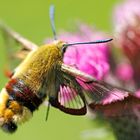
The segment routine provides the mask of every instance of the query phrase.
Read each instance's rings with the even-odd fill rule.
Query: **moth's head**
[[[54,42],[57,47],[60,48],[60,49],[62,53],[63,54],[69,46],[79,45],[88,44],[93,44],[104,43],[108,42],[112,40],[112,38],[108,39],[94,41],[86,42],[79,42],[67,43],[63,41],[59,40],[57,40],[56,29],[55,29],[54,14],[54,5],[51,5],[50,8],[50,15],[49,13],[51,25],[54,38],[55,41]]]
[[[62,53],[65,53],[67,47],[67,43],[61,40],[56,40],[54,41],[55,47],[56,45],[58,49],[59,48]]]

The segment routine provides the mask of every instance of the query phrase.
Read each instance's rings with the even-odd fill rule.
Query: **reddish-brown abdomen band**
[[[6,89],[8,93],[11,98],[11,100],[15,100],[17,101],[24,106],[25,106],[31,110],[32,112],[36,109],[37,109],[40,104],[42,103],[43,99],[39,97],[32,91],[31,90],[29,86],[25,84],[23,80],[14,78],[10,80],[6,86]]]

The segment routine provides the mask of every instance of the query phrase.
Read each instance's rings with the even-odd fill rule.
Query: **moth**
[[[23,46],[17,54],[13,55],[18,58],[23,58],[22,62],[18,65],[10,76],[10,78],[8,82],[5,86],[0,93],[0,123],[1,129],[8,133],[12,133],[16,131],[18,124],[25,122],[31,118],[34,111],[36,111],[46,98],[48,101],[48,108],[47,115],[49,110],[50,105],[66,113],[73,115],[84,115],[87,111],[87,107],[91,107],[96,110],[102,110],[102,104],[108,97],[112,96],[112,100],[109,102],[112,102],[126,98],[133,95],[127,91],[110,85],[102,81],[98,81],[93,77],[77,69],[67,65],[63,63],[63,56],[67,48],[76,45],[101,43],[105,43],[110,41],[113,39],[99,40],[92,42],[85,42],[69,43],[57,39],[55,31],[54,18],[54,8],[52,5],[50,8],[50,14],[51,24],[54,36],[54,42],[40,46],[40,47],[23,37],[13,30],[2,23],[0,25],[0,30],[7,36],[9,36],[15,40],[15,41]],[[69,103],[67,100],[67,98],[71,99]]]

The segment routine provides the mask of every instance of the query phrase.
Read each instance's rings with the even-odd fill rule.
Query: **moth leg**
[[[50,102],[48,102],[48,104],[47,108],[45,121],[49,120],[48,119],[48,117],[50,109]]]

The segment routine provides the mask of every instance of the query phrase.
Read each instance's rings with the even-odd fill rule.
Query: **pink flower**
[[[114,26],[115,24],[114,28],[118,31],[120,32],[129,25],[133,25],[137,24],[137,18],[140,18],[140,1],[138,0],[125,0],[119,4],[115,7],[115,11],[113,16],[114,22]]]
[[[118,64],[116,70],[116,76],[121,80],[125,82],[132,81],[133,77],[133,70],[132,66],[128,63],[127,62],[123,62],[123,63]]]
[[[140,0],[125,0],[125,2],[124,3],[117,6],[115,12],[115,20],[114,18],[115,24],[115,29],[117,40],[117,44],[119,41],[119,44],[118,44],[122,49],[124,53],[129,60],[133,68],[134,74],[134,79],[138,87],[140,84],[139,85],[140,81],[140,5]]]
[[[138,89],[135,93],[136,97],[140,98],[140,89]]]
[[[104,78],[107,74],[109,71],[110,67],[108,62],[109,54],[109,46],[106,42],[105,44],[100,44],[86,45],[82,45],[72,46],[67,49],[65,54],[64,55],[64,63],[75,67],[80,70],[87,73],[100,80]],[[70,33],[64,32],[59,35],[59,38],[63,40],[65,40],[69,43],[77,42],[92,41],[96,40],[103,39],[105,38],[103,34],[92,29],[91,27],[84,24],[83,24],[79,26],[79,31],[74,33]]]

